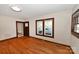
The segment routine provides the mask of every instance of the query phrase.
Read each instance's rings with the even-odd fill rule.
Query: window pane
[[[28,27],[28,23],[25,23],[25,27]]]
[[[75,30],[73,30],[77,33],[79,33],[79,24],[76,24],[75,26]]]
[[[77,24],[77,33],[79,33],[79,24]]]
[[[52,36],[53,35],[52,32],[52,19],[50,20],[45,20],[44,25],[44,35],[48,36]]]
[[[43,21],[37,21],[37,34],[42,35],[43,35]]]

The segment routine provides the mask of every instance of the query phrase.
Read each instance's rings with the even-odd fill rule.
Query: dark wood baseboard
[[[28,36],[32,38],[41,40],[46,41],[48,42],[57,44],[68,47],[70,48],[72,54],[74,54],[73,50],[72,50],[71,46],[59,43],[46,40],[34,37],[30,36]],[[8,41],[19,37],[11,37],[13,38],[4,39],[6,40],[1,40],[0,42]]]
[[[72,54],[75,54],[72,48],[71,49],[71,45],[70,47]]]
[[[29,37],[33,38],[45,41],[52,43],[58,44],[64,46],[69,47],[71,50],[72,54],[74,54],[73,50],[72,50],[71,46],[60,43],[50,41],[39,38],[33,37],[31,36]]]
[[[18,38],[16,37],[10,37],[12,38],[5,39],[0,41],[1,42],[7,41],[13,39]]]

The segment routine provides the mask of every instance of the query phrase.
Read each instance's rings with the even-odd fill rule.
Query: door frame
[[[24,27],[24,22],[20,21],[16,21],[16,37],[18,37],[18,23],[22,23]],[[24,28],[23,29],[24,31]]]
[[[24,31],[25,23],[28,23],[28,28],[29,26],[29,21],[21,22],[23,21],[16,21],[16,37],[18,37],[18,23],[23,23],[23,33]]]

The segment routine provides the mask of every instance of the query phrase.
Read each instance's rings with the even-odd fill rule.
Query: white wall
[[[65,10],[67,11],[57,12],[59,13],[54,13],[42,16],[39,17],[35,17],[35,18],[29,20],[30,26],[30,36],[36,37],[39,38],[46,40],[52,41],[55,42],[64,44],[69,45],[70,45],[71,37],[71,30],[70,32],[71,24],[71,20],[70,22],[71,16],[71,10]],[[37,36],[35,33],[36,33],[35,26],[35,20],[37,20],[47,18],[53,18],[51,17],[55,18],[54,21],[55,25],[54,23],[54,31],[55,35],[54,33],[54,38],[45,37],[41,36]]]
[[[21,19],[17,19],[12,17],[4,16],[0,16],[0,40],[8,39],[9,38],[16,37],[16,21],[23,21]]]
[[[79,39],[73,35],[71,35],[72,41],[71,39],[71,44],[72,48],[75,53],[79,53]],[[75,6],[72,12],[72,13],[76,11],[78,8],[79,10],[79,5]]]
[[[58,13],[53,13],[46,15],[41,16],[29,19],[30,31],[30,36],[36,37],[39,38],[46,40],[55,42],[64,44],[69,45],[72,47],[75,53],[79,53],[79,39],[72,35],[71,34],[71,19],[72,11],[70,10],[66,10],[68,11],[56,12]],[[16,35],[16,21],[24,21],[26,20],[17,19],[12,17],[4,16],[0,16],[0,40],[3,40],[9,38],[17,36]],[[35,20],[37,20],[47,18],[51,18],[54,17],[55,18],[54,23],[55,23],[54,26],[54,38],[45,37],[36,35],[35,24]],[[76,9],[79,9],[79,5],[73,9],[73,13]]]

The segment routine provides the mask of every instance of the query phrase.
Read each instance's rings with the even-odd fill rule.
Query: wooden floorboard
[[[53,43],[48,42],[43,40],[39,40],[35,38],[27,37],[19,37],[21,38],[8,39],[10,40],[2,41],[0,43],[0,54],[72,54],[72,51],[70,47],[64,46],[59,44]]]

